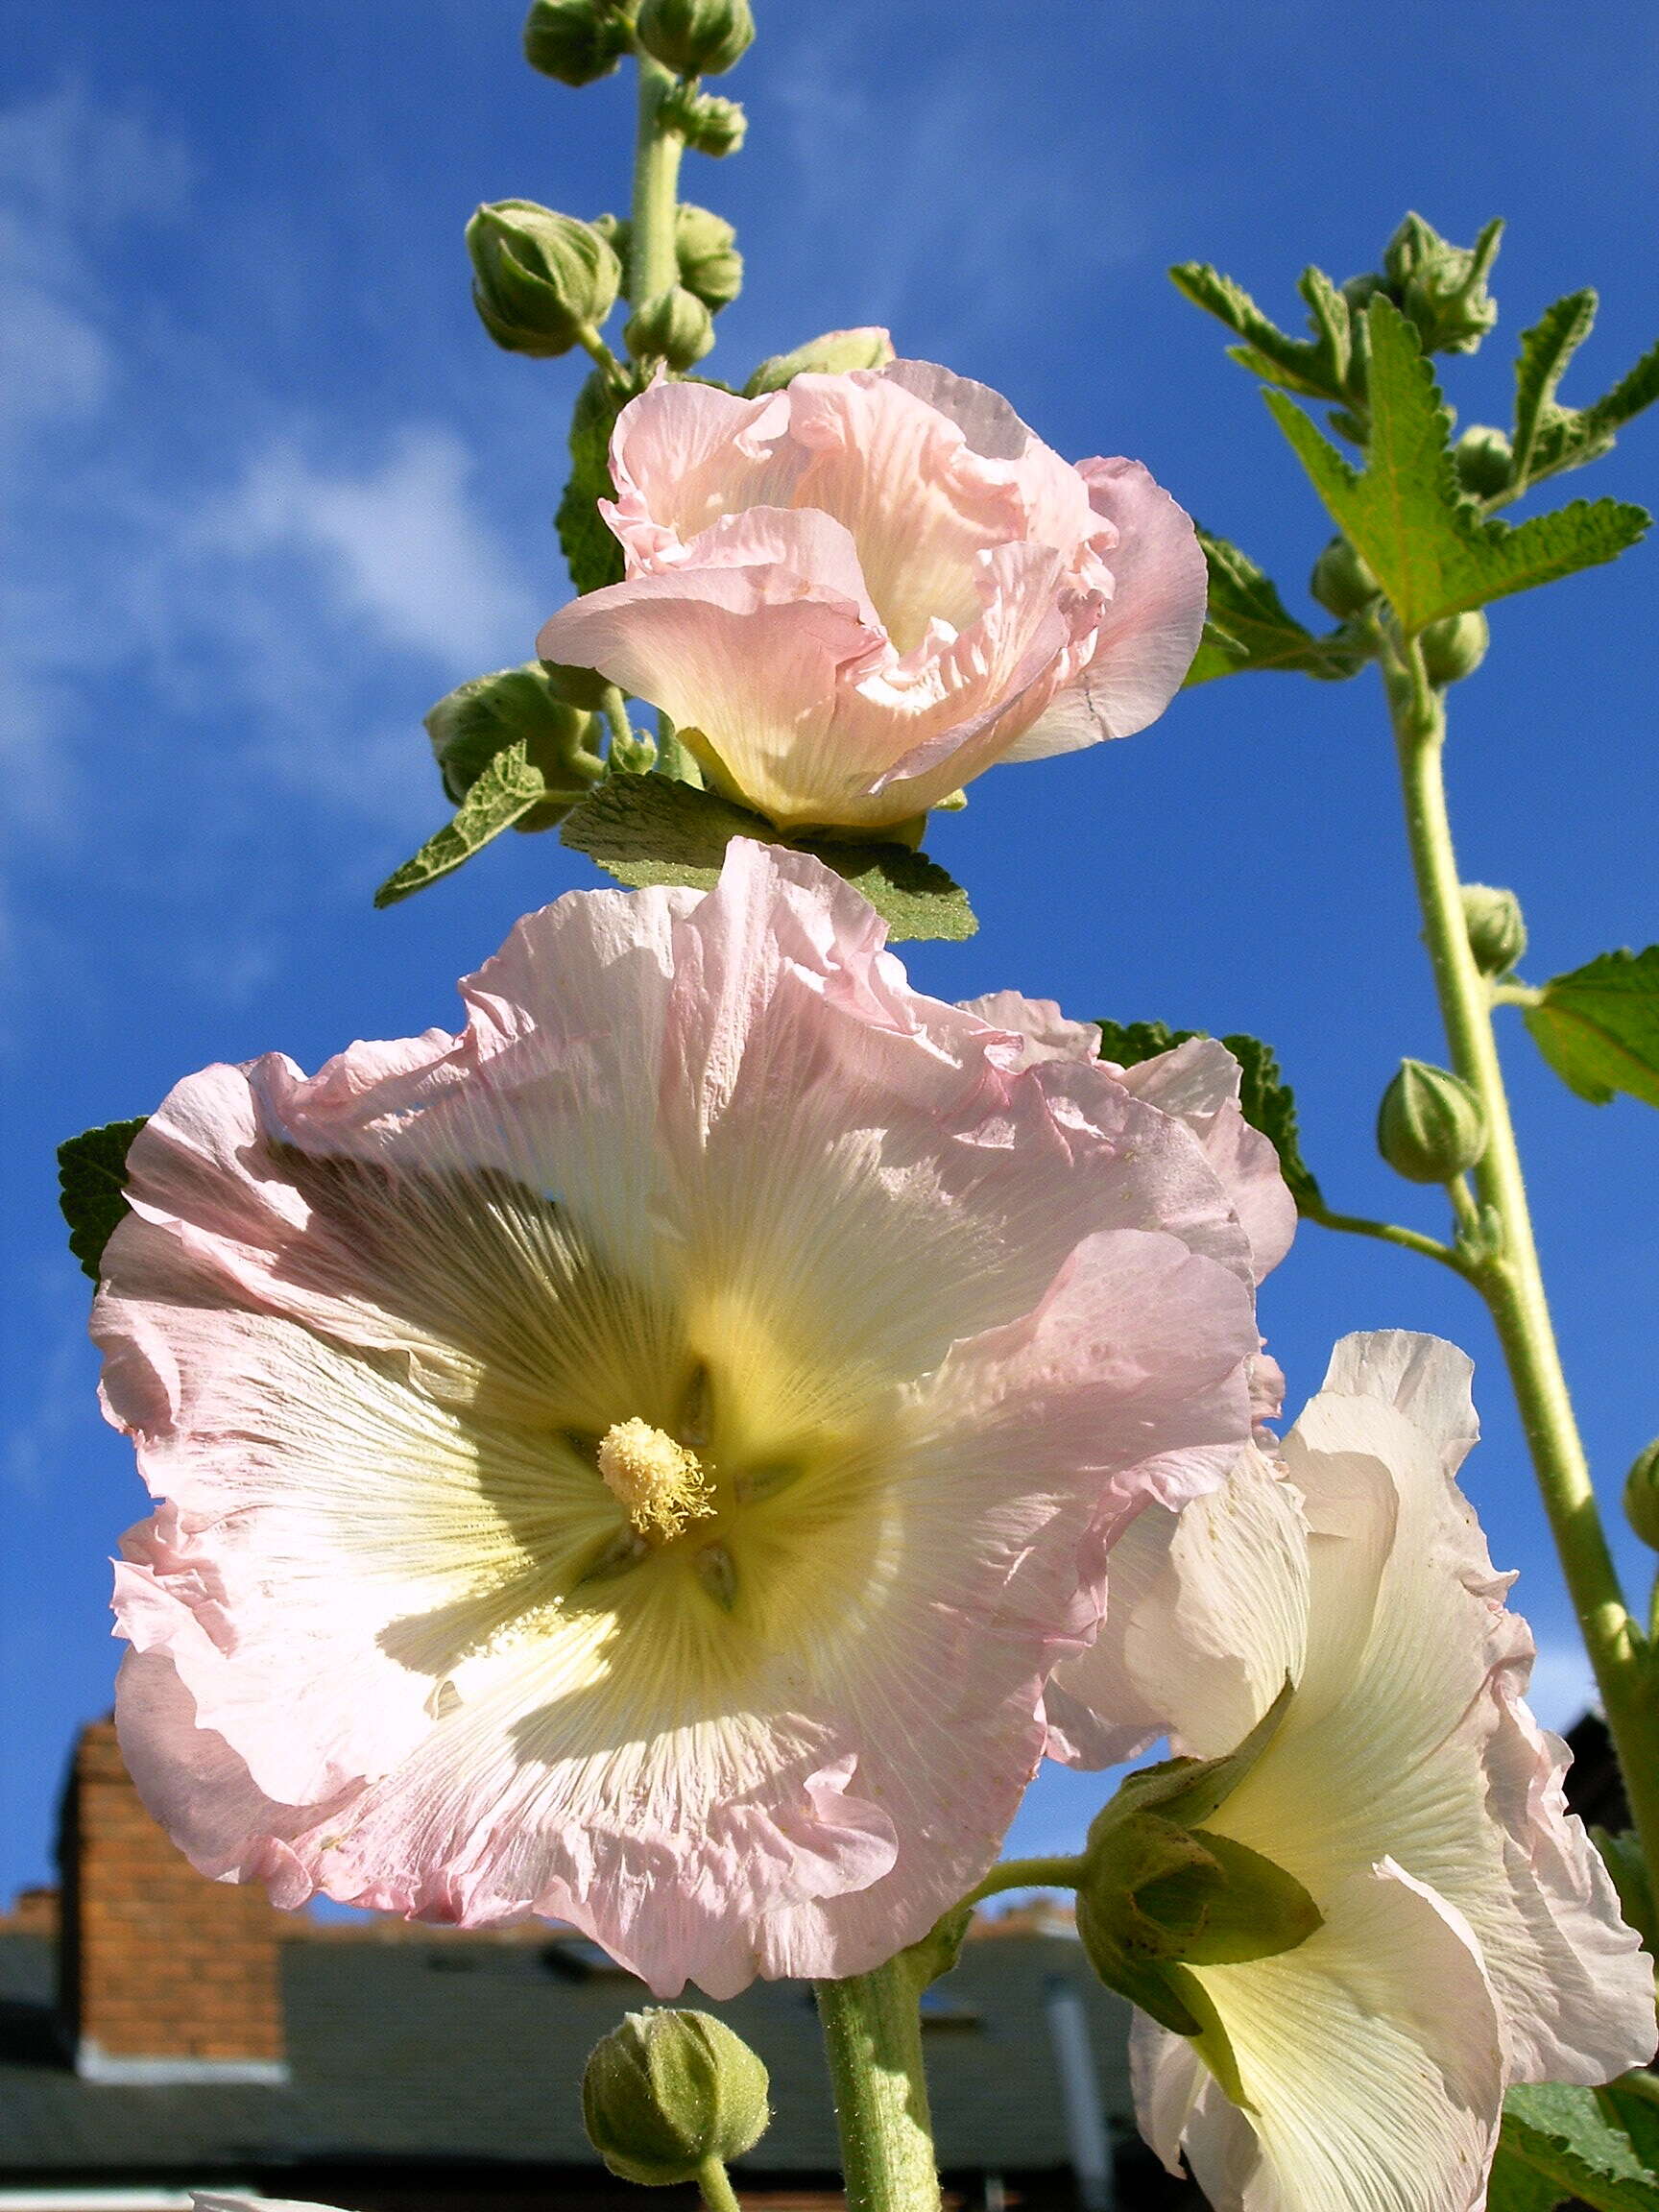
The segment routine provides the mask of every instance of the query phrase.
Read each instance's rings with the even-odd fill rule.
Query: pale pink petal
[[[1003,990],[963,1002],[965,1009],[995,1027],[1006,1030],[1021,1041],[1013,1064],[1022,1066],[1053,1058],[1087,1062],[1100,1059],[1101,1034],[1098,1023],[1069,1020],[1054,1000],[1026,998],[1017,992]]]
[[[1190,519],[1139,462],[1099,458],[1077,465],[1097,514],[1117,526],[1117,545],[1104,556],[1116,582],[1111,605],[1099,627],[1094,657],[1083,673],[1004,755],[1011,761],[1035,759],[1135,733],[1158,718],[1179,688],[1198,649],[1207,605],[1207,564]]]
[[[116,1602],[133,1651],[119,1693],[122,1738],[147,1801],[206,1871],[469,1926],[546,1913],[582,1926],[667,1995],[688,1976],[724,1994],[759,1973],[857,1973],[922,1933],[988,1863],[1041,1748],[1046,1674],[1094,1628],[1105,1544],[1146,1499],[1177,1500],[1214,1483],[1248,1430],[1245,1369],[1254,1343],[1248,1246],[1196,1139],[1096,1066],[1016,1063],[1006,1032],[911,992],[868,904],[812,858],[735,841],[715,893],[576,894],[526,921],[466,990],[468,1028],[408,1047],[356,1046],[314,1079],[276,1058],[181,1084],[132,1150],[133,1216],[112,1238],[96,1315],[110,1415],[132,1433],[159,1509],[127,1540]],[[719,1537],[614,1559],[630,1527],[590,1449],[625,1417],[674,1431],[694,1401],[723,1481]]]

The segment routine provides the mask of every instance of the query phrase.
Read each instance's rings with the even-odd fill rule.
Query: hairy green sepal
[[[1334,520],[1380,580],[1404,632],[1414,636],[1431,623],[1611,560],[1641,539],[1651,519],[1644,509],[1613,500],[1580,501],[1515,526],[1488,517],[1461,490],[1451,453],[1451,418],[1411,325],[1386,299],[1377,298],[1366,311],[1371,345],[1368,389],[1371,424],[1366,469],[1355,469],[1301,409],[1281,392],[1263,395]]]
[[[1548,1063],[1572,1090],[1593,1103],[1605,1104],[1620,1091],[1659,1107],[1659,945],[1636,954],[1626,950],[1607,953],[1544,985],[1538,1002],[1526,1008],[1525,1022]]]
[[[451,822],[438,831],[375,891],[373,904],[379,909],[399,902],[462,865],[488,842],[541,805],[568,802],[569,794],[553,791],[540,767],[530,760],[525,739],[505,746],[472,783]]]
[[[567,815],[559,832],[564,843],[586,854],[629,887],[676,883],[709,890],[716,882],[729,841],[736,835],[810,852],[862,893],[883,917],[894,939],[965,939],[977,927],[965,893],[946,872],[924,854],[894,841],[847,842],[787,837],[764,818],[697,786],[656,775],[613,774]]]
[[[143,1117],[93,1127],[64,1142],[58,1149],[60,1209],[68,1228],[70,1250],[93,1283],[99,1281],[101,1257],[111,1234],[131,1210],[126,1195],[126,1159],[132,1144],[148,1118]]]

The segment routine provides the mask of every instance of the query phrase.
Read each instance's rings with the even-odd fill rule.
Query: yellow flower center
[[[638,1417],[612,1426],[601,1440],[597,1455],[598,1472],[612,1493],[627,1507],[634,1527],[648,1540],[662,1542],[678,1537],[689,1522],[709,1517],[716,1511],[715,1496],[697,1455]]]

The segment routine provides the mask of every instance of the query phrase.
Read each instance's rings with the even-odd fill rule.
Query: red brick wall
[[[200,1875],[144,1811],[122,1762],[112,1721],[88,1726],[79,1739],[64,1804],[60,1844],[64,1920],[60,1950],[60,2006],[66,2030],[86,2072],[101,2061],[179,2061],[215,2069],[236,2063],[275,2066],[284,2058],[284,2036],[276,1919],[261,1888],[214,1883]]]

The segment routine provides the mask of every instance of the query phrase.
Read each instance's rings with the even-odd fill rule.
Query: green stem
[[[676,237],[679,173],[685,143],[678,133],[662,127],[659,118],[660,107],[676,81],[668,70],[641,51],[638,56],[638,125],[633,185],[627,296],[636,307],[679,283],[679,268]]]
[[[1425,1234],[1395,1224],[1335,1212],[1324,1206],[1304,1203],[1300,1209],[1305,1217],[1330,1229],[1377,1238],[1439,1262],[1460,1274],[1468,1275],[1466,1262],[1455,1247]]]
[[[816,1991],[840,2134],[849,2212],[938,2212],[941,2203],[924,2067],[917,1989],[906,1966],[897,1959],[868,1974],[842,1981],[817,1983]]]
[[[626,385],[628,373],[594,326],[589,323],[576,327],[576,341],[609,377],[620,387]]]
[[[1622,1766],[1633,1820],[1650,1868],[1659,1870],[1659,1720],[1647,1695],[1644,1638],[1628,1611],[1599,1511],[1551,1319],[1492,1020],[1492,992],[1474,960],[1464,921],[1443,776],[1444,705],[1429,681],[1418,643],[1385,640],[1383,665],[1401,771],[1409,845],[1428,945],[1454,1070],[1480,1097],[1489,1136],[1474,1175],[1477,1197],[1502,1228],[1499,1248],[1465,1267],[1491,1312],[1503,1349],[1559,1557]]]
[[[739,2201],[723,2163],[718,2157],[710,2156],[700,2164],[697,2177],[700,2194],[708,2212],[740,2212]]]
[[[963,1902],[972,1905],[998,1892],[1026,1887],[1076,1887],[1082,1872],[1083,1862],[1080,1857],[1056,1856],[1005,1861],[996,1865]]]

